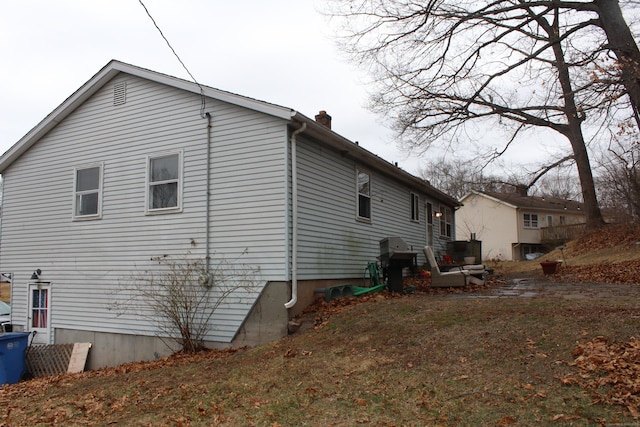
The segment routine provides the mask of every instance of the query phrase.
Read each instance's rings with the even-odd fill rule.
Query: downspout
[[[208,283],[210,279],[209,275],[210,257],[210,185],[211,153],[211,114],[207,111],[205,114],[207,121],[207,129],[206,166],[206,190],[205,213],[205,262],[207,278]]]
[[[297,280],[297,254],[298,232],[298,193],[297,170],[297,154],[296,149],[297,141],[296,139],[297,135],[305,131],[306,127],[306,123],[303,122],[301,127],[293,132],[291,136],[291,154],[292,176],[292,244],[291,267],[291,300],[284,304],[287,309],[292,308],[297,302],[297,293],[298,289]]]

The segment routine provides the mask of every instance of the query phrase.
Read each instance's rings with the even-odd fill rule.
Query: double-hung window
[[[539,228],[538,217],[538,215],[533,213],[525,213],[523,214],[524,226],[526,228]]]
[[[369,220],[371,219],[371,179],[369,173],[360,170],[356,170],[357,174],[357,215],[358,219]]]
[[[102,205],[102,164],[89,167],[79,168],[74,169],[74,196],[73,219],[95,219],[100,218]]]
[[[411,220],[414,221],[419,221],[419,198],[418,194],[413,193],[412,192],[410,196],[411,208]]]
[[[181,209],[182,164],[182,156],[181,152],[153,157],[148,157],[147,170],[147,212],[153,213],[160,212],[174,212]]]
[[[448,207],[445,207],[441,205],[440,210],[441,215],[440,218],[440,236],[442,237],[451,238],[453,234],[452,232],[453,228],[453,216],[452,209]]]
[[[433,206],[430,202],[426,204],[426,212],[427,234],[427,243],[429,246],[433,246],[434,236],[434,224],[433,215],[434,217]]]

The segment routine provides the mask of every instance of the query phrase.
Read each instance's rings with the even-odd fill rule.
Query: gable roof
[[[0,174],[17,159],[119,73],[125,73],[162,84],[257,111],[289,121],[292,126],[298,128],[305,123],[307,127],[304,133],[335,149],[343,155],[351,157],[371,167],[412,187],[425,192],[433,197],[453,206],[461,206],[460,202],[432,186],[427,182],[405,171],[354,143],[315,121],[292,109],[214,88],[121,62],[116,60],[112,60],[3,154],[0,158]]]
[[[187,91],[205,95],[205,96],[227,102],[286,119],[290,119],[292,115],[292,110],[286,108],[201,85],[181,79],[128,64],[116,60],[112,60],[63,102],[0,157],[0,173],[58,124],[68,116],[119,73],[125,73]]]
[[[582,203],[575,201],[553,197],[539,196],[524,196],[516,192],[504,193],[485,191],[472,191],[460,200],[463,201],[470,196],[474,194],[483,197],[488,198],[516,209],[525,209],[551,211],[558,211],[580,213],[584,212],[584,207]]]

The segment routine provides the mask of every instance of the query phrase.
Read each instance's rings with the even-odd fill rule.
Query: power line
[[[175,50],[154,19],[145,5],[142,0],[138,0],[141,5],[166,43],[182,66],[194,82],[200,89],[201,99],[201,107],[200,114],[202,118],[204,118],[205,102],[204,89],[195,78],[181,59]]]

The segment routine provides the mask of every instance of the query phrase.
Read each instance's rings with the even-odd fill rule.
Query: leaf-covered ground
[[[560,299],[543,295],[532,298],[475,298],[462,294],[450,295],[419,293],[403,296],[377,295],[357,304],[346,304],[347,299],[322,303],[308,315],[317,322],[308,330],[267,345],[247,349],[202,352],[192,356],[179,355],[152,363],[136,363],[80,374],[42,378],[0,388],[0,426],[61,425],[288,426],[292,425],[333,426],[373,425],[380,426],[593,425],[631,424],[636,421],[628,406],[604,399],[612,386],[604,383],[593,389],[566,379],[582,377],[572,354],[576,346],[606,335],[611,342],[625,342],[638,331],[640,320],[632,316],[639,311],[637,301],[621,294],[598,302],[591,297]]]
[[[604,403],[623,406],[627,408],[634,418],[640,418],[640,341],[632,336],[628,342],[611,342],[606,337],[600,336],[578,345],[573,352],[576,360],[569,364],[578,368],[577,372],[565,375],[562,379],[563,384],[576,384],[593,392],[593,403]],[[598,392],[606,389],[606,393]]]
[[[0,426],[65,425],[241,425],[272,426],[301,425],[345,426],[362,425],[392,426],[527,425],[636,425],[639,419],[640,391],[640,345],[636,339],[640,324],[640,288],[638,282],[637,230],[607,228],[599,236],[588,236],[567,246],[563,254],[551,254],[567,259],[558,275],[544,278],[537,269],[519,273],[543,284],[541,292],[530,298],[496,298],[493,290],[505,284],[506,277],[500,269],[484,287],[448,290],[430,288],[425,280],[411,279],[405,284],[417,289],[410,295],[382,293],[325,302],[321,299],[304,313],[300,330],[291,336],[261,347],[180,355],[149,363],[135,363],[79,374],[40,378],[0,387]],[[564,293],[567,281],[575,284],[571,294]],[[604,287],[602,283],[627,283]]]
[[[558,279],[564,282],[583,283],[616,283],[636,285],[640,283],[640,226],[634,225],[620,225],[605,227],[596,232],[592,232],[569,244],[565,250],[568,265],[562,267]],[[572,258],[590,260],[589,256],[595,254],[602,254],[599,258],[583,264],[578,261],[572,262]]]

